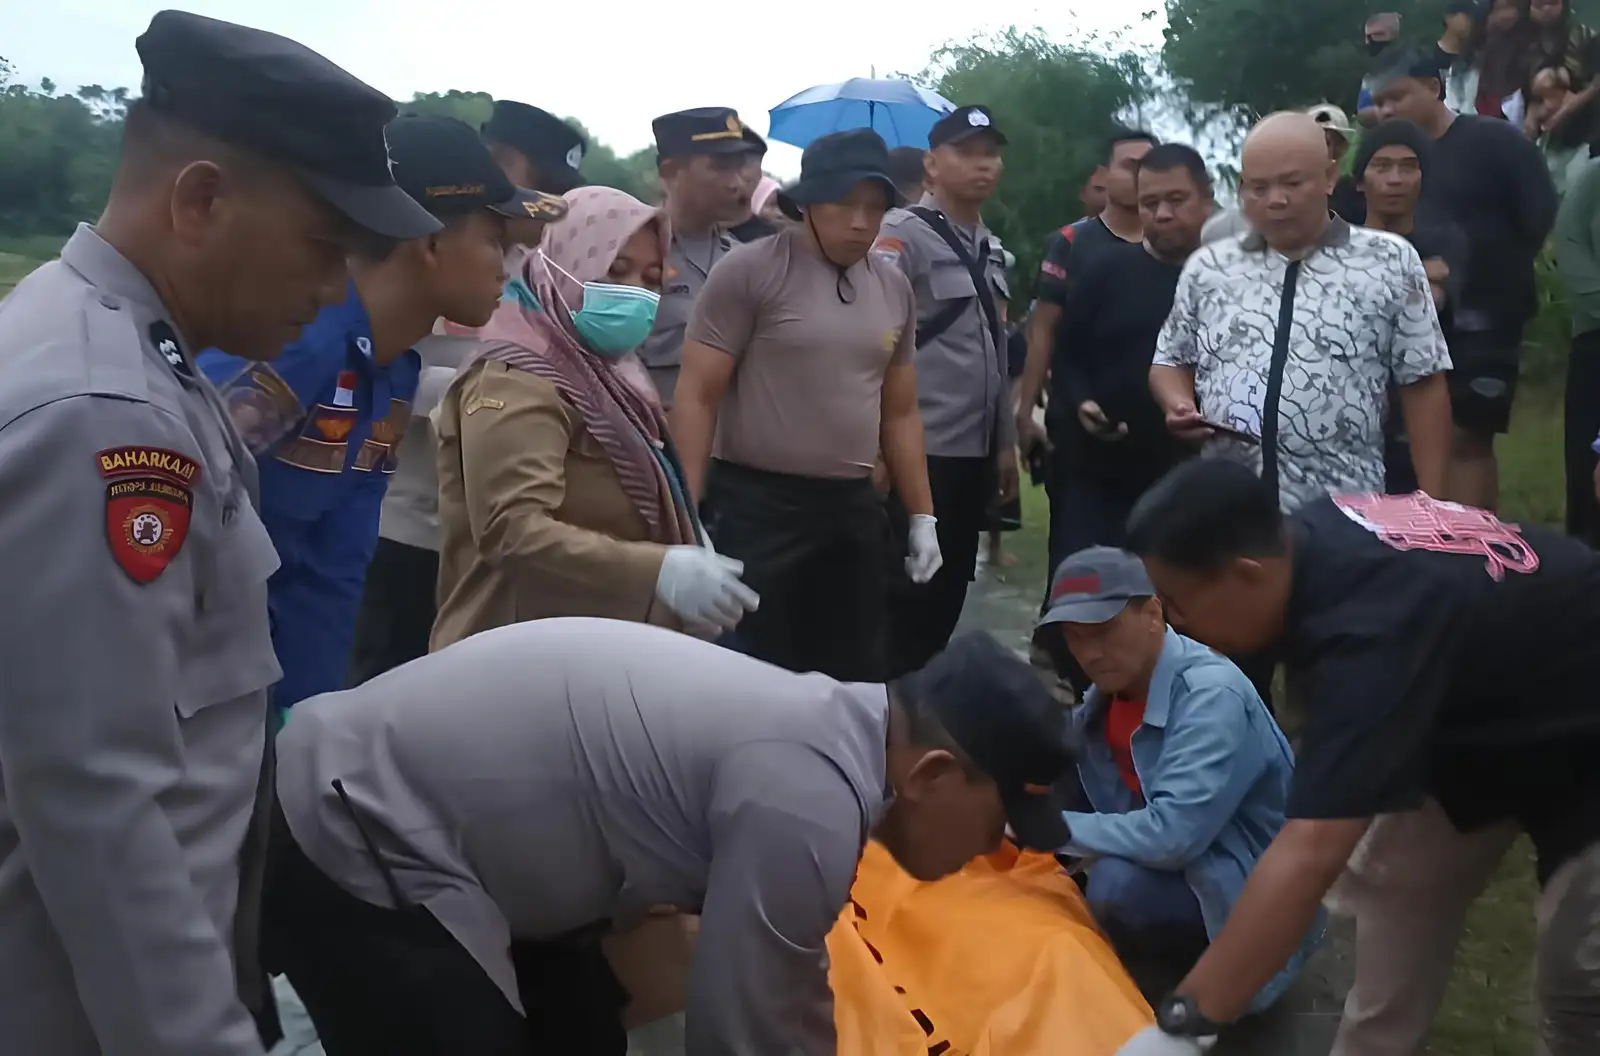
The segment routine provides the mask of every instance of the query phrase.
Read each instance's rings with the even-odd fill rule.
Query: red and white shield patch
[[[199,478],[200,467],[194,460],[176,452],[152,448],[127,447],[100,452],[96,457],[101,474],[109,480],[106,493],[106,535],[113,558],[136,583],[147,584],[159,577],[179,553],[188,535],[193,503],[193,482]]]

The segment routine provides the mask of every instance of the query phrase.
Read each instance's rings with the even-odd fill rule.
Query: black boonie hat
[[[929,150],[943,145],[957,143],[981,135],[992,136],[1000,146],[1005,146],[1008,142],[1006,137],[994,123],[992,112],[988,107],[980,105],[969,105],[960,107],[936,121],[929,133]]]
[[[800,206],[842,201],[856,184],[868,180],[880,183],[888,193],[890,206],[902,205],[904,201],[893,179],[888,175],[889,157],[885,141],[871,129],[853,129],[828,134],[813,141],[803,152],[800,177],[793,185],[777,194],[779,209],[790,218],[798,221],[802,216]]]
[[[728,154],[743,153],[753,149],[753,144],[745,138],[745,126],[734,109],[723,107],[704,107],[667,114],[654,119],[652,125],[658,157],[679,157],[697,154]]]
[[[1067,844],[1070,835],[1062,813],[1071,803],[1071,789],[1075,786],[1078,739],[1066,708],[1055,699],[1028,666],[984,632],[960,634],[923,669],[896,682],[897,691],[914,696],[935,715],[958,747],[998,786],[1008,822],[1021,847],[1054,852]]]
[[[438,229],[440,224],[398,186],[391,172],[383,129],[398,111],[393,101],[317,53],[296,42],[271,33],[185,12],[168,10],[157,13],[135,45],[145,70],[141,91],[145,105],[219,141],[245,148],[292,168],[310,188],[361,227],[399,240],[420,237]]]
[[[395,178],[404,191],[436,217],[443,219],[485,209],[514,219],[562,220],[568,209],[565,199],[514,186],[496,163],[478,133],[461,121],[443,116],[402,115],[388,125],[387,134]]]
[[[549,186],[540,190],[565,191],[583,184],[579,169],[589,147],[584,137],[577,129],[544,110],[521,102],[499,100],[494,103],[490,119],[481,126],[481,133],[485,139],[513,148],[535,163],[540,170],[541,182],[548,179]]]

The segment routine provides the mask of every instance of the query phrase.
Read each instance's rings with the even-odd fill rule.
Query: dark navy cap
[[[481,132],[486,140],[512,148],[524,155],[539,168],[541,181],[549,184],[540,190],[565,192],[581,185],[583,181],[579,169],[589,147],[584,136],[575,128],[543,109],[524,103],[506,100],[496,100],[489,120],[482,125]]]
[[[1005,146],[1008,140],[995,124],[991,110],[983,105],[969,105],[960,107],[936,121],[929,133],[929,150],[943,145],[958,143],[980,135],[992,136],[999,145]]]
[[[494,160],[478,133],[461,121],[441,116],[402,115],[388,125],[387,134],[395,178],[404,191],[435,216],[441,219],[486,209],[507,217],[553,221],[564,218],[569,208],[563,198],[514,186]]]
[[[743,129],[743,139],[749,150],[756,157],[764,157],[768,152],[768,146],[764,138],[746,125]]]
[[[800,178],[787,189],[778,191],[777,199],[780,210],[791,219],[802,219],[801,205],[841,202],[859,182],[872,181],[884,186],[889,206],[904,204],[896,182],[888,175],[889,152],[884,140],[874,130],[862,128],[830,133],[814,140],[803,152]]]
[[[1061,562],[1053,576],[1048,606],[1038,626],[1063,623],[1100,624],[1107,622],[1122,612],[1133,599],[1154,597],[1156,593],[1141,559],[1132,553],[1113,547],[1098,546],[1078,551]]]
[[[1079,742],[1066,707],[1057,701],[1029,666],[984,632],[967,632],[952,639],[946,649],[919,671],[893,683],[897,692],[915,697],[932,714],[971,761],[998,785],[1008,823],[1021,846],[1053,852],[1066,844],[1070,836],[1062,813],[1073,804]]]
[[[167,10],[158,13],[135,44],[144,67],[142,94],[145,105],[219,141],[245,148],[292,168],[309,187],[360,226],[389,238],[411,239],[436,231],[440,223],[400,188],[392,175],[383,131],[398,110],[391,99],[305,46],[271,33],[184,12]]]
[[[733,154],[751,151],[754,145],[745,137],[746,128],[734,109],[723,107],[704,107],[662,115],[652,122],[658,157],[678,157],[699,154]]]

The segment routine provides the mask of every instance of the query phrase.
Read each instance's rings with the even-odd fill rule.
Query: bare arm
[[[1443,498],[1452,439],[1452,410],[1446,373],[1435,373],[1399,389],[1401,408],[1418,485],[1422,491],[1437,498]]]
[[[1033,412],[1049,375],[1052,350],[1056,331],[1062,314],[1061,306],[1041,300],[1036,305],[1028,327],[1027,352],[1023,374],[1019,381],[1019,391],[1016,412],[1018,442],[1025,447],[1031,446],[1031,438],[1040,438],[1033,419]]]
[[[731,379],[737,361],[733,356],[697,341],[686,340],[683,348],[681,368],[670,417],[670,428],[693,500],[697,503],[703,497],[704,481],[713,441],[718,407]]]
[[[915,369],[909,360],[887,368],[883,385],[880,433],[880,445],[889,475],[908,513],[930,515],[934,512],[927,472],[923,431],[918,409]]]
[[[1150,387],[1157,404],[1170,413],[1173,409],[1185,407],[1195,410],[1195,391],[1194,368],[1187,366],[1158,365],[1152,366],[1150,373]]]

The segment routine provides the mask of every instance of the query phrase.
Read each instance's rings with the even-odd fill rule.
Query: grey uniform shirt
[[[255,467],[211,387],[198,375],[155,291],[135,267],[84,225],[54,261],[29,276],[0,306],[0,570],[0,894],[0,1053],[19,1056],[241,1056],[262,1052],[252,1023],[237,994],[232,946],[243,970],[252,964],[258,881],[269,686],[279,677],[268,628],[267,580],[279,562],[254,507]]]
[[[689,237],[673,232],[667,261],[668,267],[652,333],[638,351],[665,406],[671,408],[679,371],[686,329],[696,301],[713,265],[733,248],[733,240],[719,228],[702,237]]]
[[[863,844],[883,806],[887,699],[882,685],[842,684],[818,674],[797,674],[650,624],[558,617],[481,632],[354,689],[301,702],[279,739],[278,792],[285,818],[299,847],[331,878],[369,903],[390,906],[391,895],[330,783],[340,779],[407,898],[430,909],[520,1009],[508,941],[550,939],[602,921],[628,928],[656,905],[674,905],[702,914],[688,993],[688,1052],[694,1056],[834,1053],[835,1035],[824,942],[846,900]]]
[[[976,457],[999,453],[1016,442],[1004,345],[998,345],[977,297],[972,274],[938,232],[910,210],[894,209],[885,217],[874,252],[880,259],[898,264],[912,282],[917,302],[919,327],[924,327],[954,300],[969,300],[968,307],[946,331],[924,344],[920,341],[914,358],[927,455],[949,457]],[[951,223],[973,259],[985,243],[989,246],[984,265],[998,313],[1003,313],[1010,295],[1001,251],[991,232],[981,225],[972,227]],[[919,205],[937,210],[937,202],[926,195]]]
[[[398,446],[396,467],[381,507],[379,534],[384,538],[410,546],[437,552],[439,548],[437,446],[430,415],[453,379],[459,366],[479,344],[476,337],[434,334],[414,346],[422,361],[422,369],[408,424]]]

